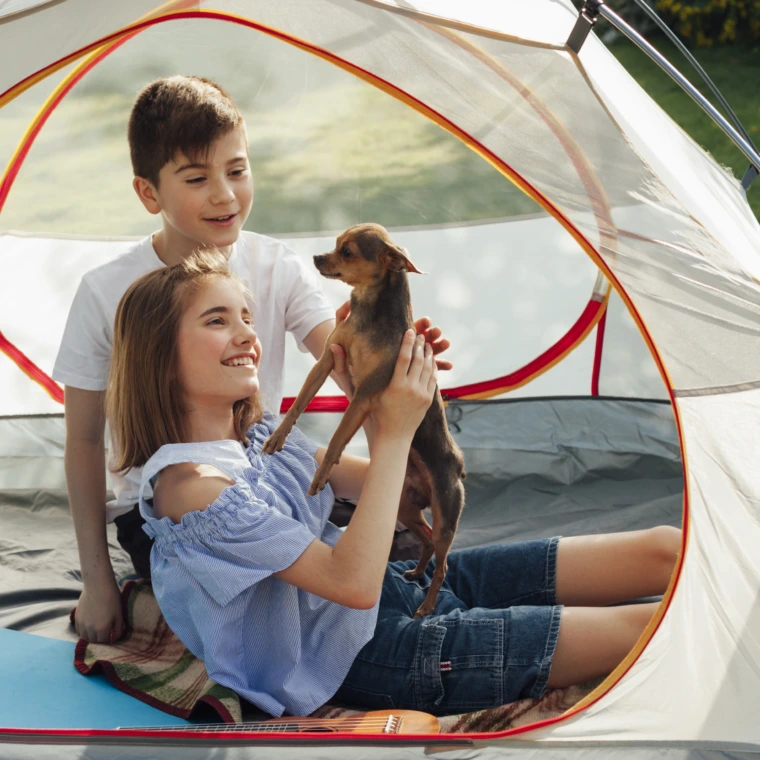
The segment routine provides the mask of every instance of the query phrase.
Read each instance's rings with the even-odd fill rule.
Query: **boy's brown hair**
[[[186,409],[177,369],[177,349],[179,324],[191,298],[212,279],[220,277],[237,279],[228,269],[225,256],[215,249],[196,252],[175,266],[154,270],[135,281],[121,299],[115,317],[113,351],[106,394],[106,415],[119,449],[118,458],[112,469],[117,472],[143,466],[163,444],[187,442]],[[250,425],[263,417],[259,398],[256,394],[233,403],[235,431],[240,442],[247,443],[246,431]]]
[[[193,76],[177,75],[152,81],[141,90],[131,111],[128,127],[128,138],[134,175],[148,180],[158,188],[160,169],[180,152],[193,160],[197,158],[205,159],[209,147],[219,138],[233,129],[244,126],[244,119],[230,95],[222,87],[207,79]]]

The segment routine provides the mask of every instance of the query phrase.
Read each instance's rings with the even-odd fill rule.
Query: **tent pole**
[[[659,27],[699,74],[719,103],[736,129],[753,149],[758,152],[756,147],[733,110],[725,99],[720,91],[707,74],[705,70],[672,30],[668,26],[648,3],[647,0],[634,0],[637,4]],[[751,164],[740,181],[745,192],[758,175],[758,171]]]
[[[717,100],[737,130],[756,152],[757,148],[753,143],[749,135],[730,106],[705,70],[677,36],[645,0],[634,0],[637,4],[658,26],[661,30],[678,49],[700,76]]]
[[[751,166],[756,172],[760,172],[760,156],[709,101],[661,54],[619,16],[606,5],[602,3],[598,8],[599,14],[635,44],[666,72],[708,115],[723,131],[739,149],[750,162]]]

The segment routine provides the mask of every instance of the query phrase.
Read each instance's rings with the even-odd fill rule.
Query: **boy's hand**
[[[79,637],[91,643],[114,643],[124,634],[124,625],[122,611],[121,594],[114,580],[102,588],[93,588],[85,586],[83,590],[76,608],[75,621],[75,627]]]
[[[431,344],[424,342],[424,335],[417,335],[410,329],[404,335],[391,382],[381,396],[373,416],[378,435],[382,433],[395,436],[413,436],[431,404],[437,385],[437,370]]]
[[[442,333],[440,328],[436,326],[432,326],[431,320],[427,317],[423,317],[415,320],[414,325],[416,333],[424,335],[425,342],[431,345],[433,353],[436,357],[450,348],[450,340],[441,337]],[[453,365],[450,361],[443,359],[436,358],[435,362],[438,370],[448,370],[452,369]]]

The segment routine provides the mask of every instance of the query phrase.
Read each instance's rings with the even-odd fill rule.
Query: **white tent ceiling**
[[[570,3],[551,0],[458,3],[418,2],[416,8],[462,22],[436,24],[432,17],[388,9],[373,0],[220,0],[214,8],[274,29],[371,82],[424,113],[484,155],[530,193],[573,235],[613,282],[647,336],[668,380],[681,433],[686,471],[688,544],[680,574],[660,627],[646,635],[611,690],[577,716],[526,735],[525,739],[623,741],[634,739],[742,742],[760,746],[760,726],[752,708],[760,697],[760,641],[757,614],[760,591],[760,492],[753,455],[760,422],[760,285],[760,230],[737,183],[653,104],[593,36],[577,56],[561,48],[575,20]],[[7,64],[0,68],[0,92],[77,48],[90,44],[153,9],[154,3],[68,0],[0,19],[0,49]],[[511,40],[483,28],[516,35]]]

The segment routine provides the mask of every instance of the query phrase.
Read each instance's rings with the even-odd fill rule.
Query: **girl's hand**
[[[345,394],[349,401],[352,400],[354,391],[353,382],[353,370],[348,364],[346,354],[344,348],[338,344],[331,344],[329,348],[333,354],[334,358],[334,368],[332,372],[332,377]],[[346,320],[350,313],[350,301],[345,301],[336,311],[335,321],[337,326]]]
[[[353,382],[353,370],[348,364],[344,348],[338,344],[331,344],[329,347],[334,357],[334,366],[332,376],[341,389],[345,394],[350,402],[353,398],[354,391]]]
[[[432,345],[425,342],[424,335],[415,335],[413,330],[408,330],[403,337],[394,373],[390,383],[381,396],[373,416],[375,422],[377,435],[396,435],[413,437],[432,401],[437,385],[437,372]]]

